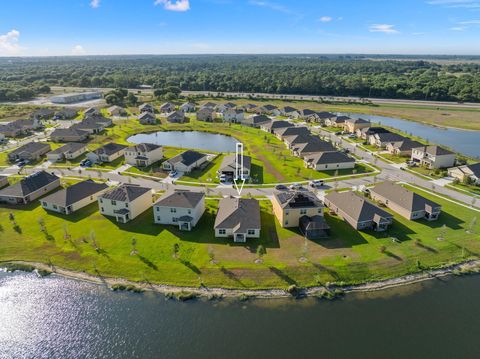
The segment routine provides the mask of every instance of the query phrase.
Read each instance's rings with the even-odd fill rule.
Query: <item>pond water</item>
[[[340,113],[353,118],[360,118],[367,119],[373,122],[392,127],[402,131],[408,134],[412,134],[427,140],[433,143],[440,144],[451,148],[457,152],[473,157],[480,157],[480,131],[473,131],[458,129],[436,127],[416,122],[395,118],[362,114],[346,113]],[[480,121],[480,115],[478,120]]]
[[[127,141],[135,144],[144,143],[151,143],[159,145],[208,151],[219,152],[235,152],[238,140],[233,137],[225,135],[198,131],[162,131],[158,132],[145,134],[139,134],[129,137]]]
[[[0,355],[2,359],[19,358],[266,358],[478,358],[480,353],[479,329],[480,325],[480,276],[437,280],[369,294],[347,295],[344,299],[331,302],[313,299],[254,301],[242,303],[234,300],[215,302],[196,301],[185,303],[165,300],[162,295],[151,293],[140,294],[113,292],[103,286],[57,277],[37,278],[35,274],[0,272]]]

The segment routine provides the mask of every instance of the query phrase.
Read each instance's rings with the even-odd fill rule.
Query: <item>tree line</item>
[[[368,58],[361,56],[281,55],[192,55],[188,56],[108,56],[86,57],[34,58],[16,60],[0,58],[0,100],[17,100],[31,98],[54,86],[105,87],[120,88],[138,88],[142,85],[151,85],[158,95],[168,93],[176,94],[177,90],[228,92],[265,93],[332,96],[349,96],[425,100],[464,101],[480,102],[480,63],[435,62],[421,59],[394,59]]]

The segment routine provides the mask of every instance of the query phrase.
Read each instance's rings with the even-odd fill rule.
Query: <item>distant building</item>
[[[166,116],[167,121],[171,123],[183,123],[187,122],[187,117],[186,117],[184,112],[179,110],[168,113]]]
[[[65,160],[69,160],[77,158],[86,152],[87,148],[86,144],[82,143],[76,143],[72,142],[64,145],[46,154],[47,159],[52,162],[56,162]]]
[[[355,168],[355,160],[344,153],[337,151],[331,151],[329,152],[323,152],[311,154],[304,157],[305,166],[319,171],[336,170],[347,169],[351,169]]]
[[[423,145],[419,142],[408,139],[401,141],[388,143],[386,147],[387,151],[391,154],[399,156],[406,156],[411,157],[411,153],[413,148],[417,148],[422,146]]]
[[[185,103],[180,106],[180,110],[185,113],[195,112],[196,106],[195,104],[191,102],[186,102],[188,103]]]
[[[13,162],[20,159],[23,160],[36,161],[40,159],[40,158],[51,150],[50,144],[39,142],[30,142],[8,153],[8,158],[10,162]]]
[[[158,122],[157,121],[155,114],[151,112],[146,111],[144,112],[143,112],[137,117],[141,125],[154,125]]]
[[[251,115],[242,121],[242,124],[245,125],[257,128],[262,128],[260,127],[264,124],[269,124],[272,120],[267,116],[262,114],[260,115]]]
[[[172,103],[168,102],[163,104],[159,107],[160,112],[163,113],[170,113],[174,111],[175,111],[176,106]]]
[[[208,157],[207,155],[196,151],[188,150],[178,155],[163,162],[162,166],[164,170],[170,171],[175,170],[182,173],[188,173],[204,164],[207,161]]]
[[[349,119],[345,121],[344,128],[348,133],[350,133],[354,134],[359,129],[371,127],[371,123],[370,121],[359,118],[357,119]]]
[[[461,182],[469,181],[473,184],[480,185],[480,163],[469,165],[465,165],[457,167],[449,168],[448,173],[449,176],[457,179]]]
[[[241,123],[244,119],[244,113],[242,110],[234,109],[228,109],[223,112],[223,120],[224,122],[237,123]]]
[[[71,108],[64,108],[64,109],[57,111],[54,115],[54,120],[67,120],[76,118],[78,115],[78,110]]]
[[[145,112],[149,112],[153,114],[155,111],[154,106],[148,103],[145,103],[139,106],[139,110],[141,113]]]
[[[109,107],[107,110],[108,115],[118,117],[122,117],[127,116],[127,111],[122,107],[116,105]]]
[[[270,122],[264,122],[260,124],[260,129],[266,132],[273,133],[277,130],[278,130],[290,127],[294,127],[295,126],[291,123],[287,121],[281,120],[276,121],[272,120],[268,121]]]
[[[163,147],[159,145],[146,143],[142,143],[134,146],[128,147],[125,151],[125,162],[133,166],[140,167],[146,167],[151,165],[156,162],[160,161],[163,157]]]
[[[81,142],[87,140],[89,136],[89,131],[80,129],[75,127],[68,128],[58,128],[53,131],[50,135],[50,140],[53,142]]]
[[[75,93],[59,95],[51,97],[50,100],[52,103],[63,104],[68,104],[82,102],[89,101],[102,98],[102,93],[100,92],[85,92],[83,93]]]
[[[202,107],[197,111],[196,116],[198,121],[213,122],[215,117],[215,110],[214,112],[213,108],[207,107]]]
[[[127,146],[120,144],[113,143],[109,143],[87,154],[87,158],[93,163],[113,162],[124,155],[125,150]]]

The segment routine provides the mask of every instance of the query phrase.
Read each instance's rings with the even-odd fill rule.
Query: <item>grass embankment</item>
[[[479,213],[445,200],[423,193],[443,206],[443,212],[438,222],[410,222],[395,214],[395,221],[388,233],[357,232],[339,218],[326,214],[326,218],[332,229],[331,239],[305,242],[299,231],[281,228],[272,213],[269,201],[262,201],[262,237],[258,240],[252,240],[246,245],[234,245],[230,240],[213,238],[213,226],[217,205],[215,200],[207,200],[207,211],[193,232],[180,232],[173,226],[154,225],[152,208],[129,224],[120,224],[99,214],[97,205],[93,204],[68,217],[46,212],[39,205],[38,201],[25,207],[0,207],[0,261],[13,260],[50,263],[56,266],[102,276],[186,286],[197,286],[201,285],[242,288],[285,288],[291,285],[308,286],[334,282],[357,283],[394,277],[471,258],[477,258],[480,251],[480,224],[473,218],[478,218]],[[256,264],[258,245],[264,246],[266,250],[262,263]],[[305,254],[309,261],[303,264],[298,259]],[[43,220],[46,231],[40,230],[39,217]],[[178,256],[174,256],[174,245],[179,245]],[[13,214],[17,227],[9,217],[9,213]],[[133,237],[137,243],[132,246]]]

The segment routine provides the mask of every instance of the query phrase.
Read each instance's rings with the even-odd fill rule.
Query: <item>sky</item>
[[[480,55],[480,0],[249,0],[0,0],[0,56],[49,56],[72,55],[140,54],[271,53],[350,53],[373,54],[435,54]]]

